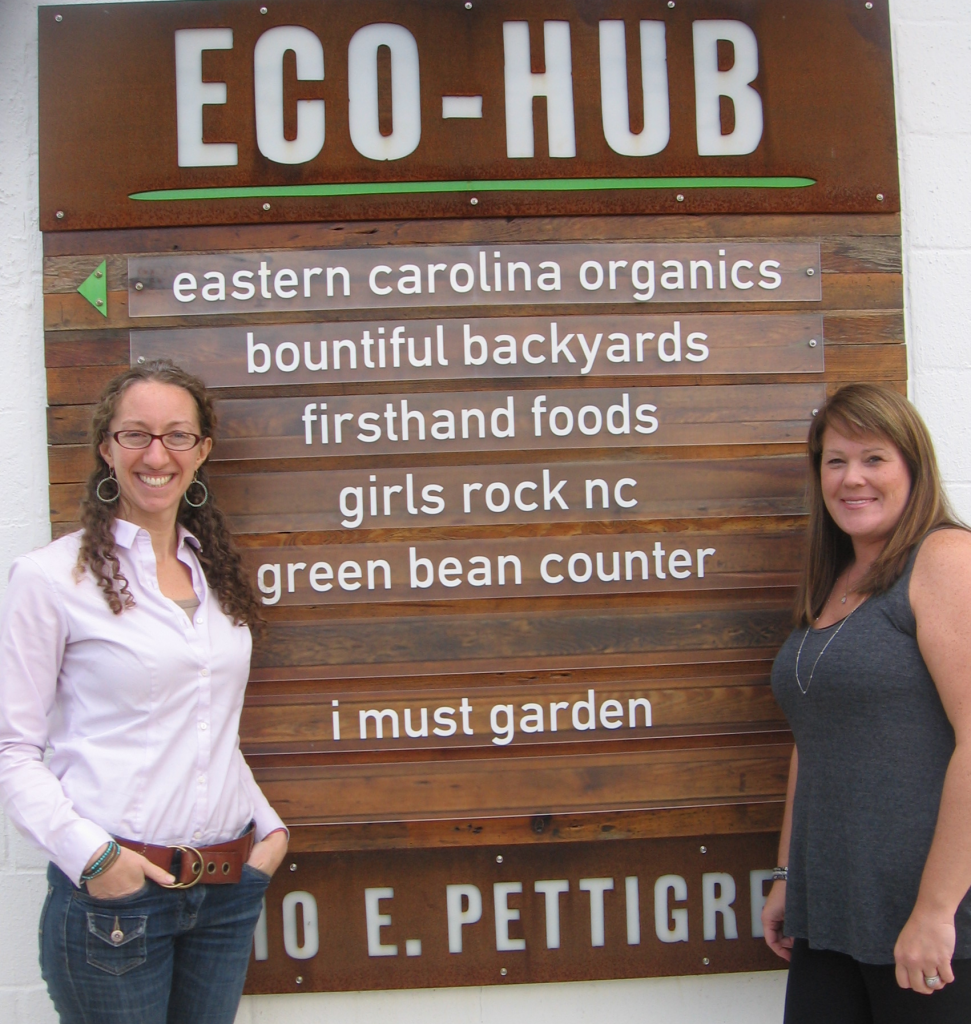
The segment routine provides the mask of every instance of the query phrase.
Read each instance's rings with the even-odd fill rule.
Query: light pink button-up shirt
[[[13,562],[0,616],[0,788],[4,809],[16,826],[75,882],[96,849],[114,835],[155,844],[209,845],[235,838],[255,818],[257,840],[283,825],[257,785],[239,749],[238,726],[251,655],[251,634],[224,615],[196,557],[197,540],[180,527],[178,557],[189,568],[199,605],[191,622],[183,609],[160,593],[153,548],[148,533],[127,521],[115,521],[116,550],[136,606],[114,616],[90,573],[74,578],[81,533],[70,534]],[[51,751],[49,766],[43,762],[47,746]]]

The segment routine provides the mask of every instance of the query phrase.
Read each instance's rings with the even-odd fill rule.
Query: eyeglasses
[[[159,435],[139,430],[123,430],[112,433],[111,437],[121,446],[127,449],[147,449],[155,439],[159,439],[166,449],[174,451],[187,451],[197,446],[202,439],[199,435],[183,431],[174,431]]]

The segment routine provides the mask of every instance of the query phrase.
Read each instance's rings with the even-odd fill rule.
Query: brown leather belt
[[[152,863],[175,876],[177,882],[165,888],[185,889],[198,884],[224,884],[240,882],[243,864],[247,861],[254,843],[254,828],[252,824],[245,834],[237,839],[225,843],[203,847],[195,847],[185,844],[170,846],[158,846],[125,839],[116,838],[120,845],[142,855]]]

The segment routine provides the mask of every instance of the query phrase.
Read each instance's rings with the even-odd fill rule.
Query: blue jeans
[[[140,892],[118,899],[98,900],[77,887],[52,863],[48,870],[49,891],[40,919],[40,969],[62,1024],[233,1024],[244,984],[255,929],[269,877],[246,864],[239,884],[198,885],[186,890],[166,890],[148,880]]]

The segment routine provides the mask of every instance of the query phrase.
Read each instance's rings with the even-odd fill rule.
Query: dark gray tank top
[[[916,624],[909,600],[909,584],[919,545],[900,579],[889,591],[869,599],[850,615],[821,658],[820,653],[840,624],[820,630],[795,629],[780,650],[772,670],[772,689],[793,730],[799,755],[787,889],[785,934],[807,940],[812,948],[834,950],[869,964],[892,964],[894,945],[915,904],[921,876],[934,833],[945,774],[955,745],[953,731],[916,642]],[[966,895],[956,914],[956,958],[971,958],[971,895]],[[796,681],[796,656],[805,635],[798,667],[803,693]]]

